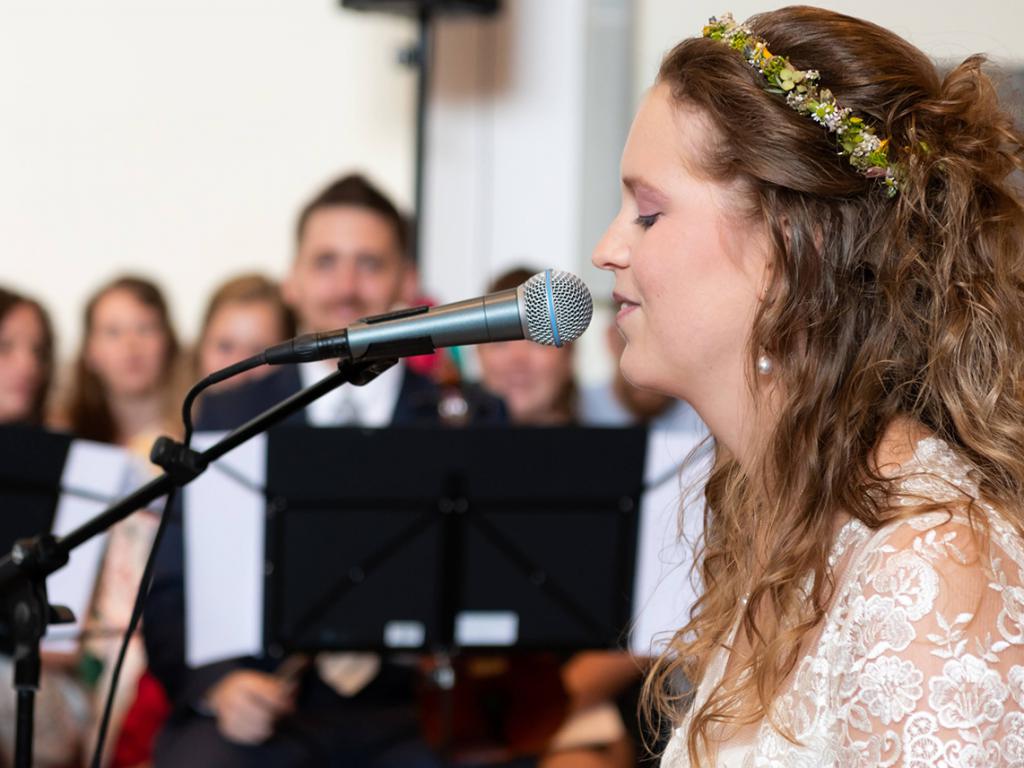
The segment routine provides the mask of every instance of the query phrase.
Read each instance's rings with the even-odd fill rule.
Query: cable
[[[103,751],[120,674],[129,644],[137,629],[152,580],[152,574],[158,549],[164,533],[177,490],[173,488],[168,494],[164,510],[162,514],[148,555],[127,628],[124,633],[110,681],[98,734],[91,764],[92,768],[101,768]]]
[[[259,353],[208,375],[195,384],[184,397],[182,408],[182,422],[184,427],[185,443],[188,447],[193,429],[192,422],[192,413],[194,402],[203,391],[213,385],[260,366],[266,364],[265,353]]]

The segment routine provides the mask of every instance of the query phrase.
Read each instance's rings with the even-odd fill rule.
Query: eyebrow
[[[624,176],[622,180],[623,184],[630,190],[634,197],[642,194],[653,199],[658,202],[663,202],[668,200],[668,196],[652,184],[637,176]]]

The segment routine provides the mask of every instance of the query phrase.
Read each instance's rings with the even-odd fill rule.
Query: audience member
[[[46,312],[38,302],[0,286],[0,423],[42,424],[54,366],[54,340],[50,321]]]
[[[268,659],[238,659],[196,669],[186,667],[183,628],[183,548],[180,519],[172,517],[158,557],[157,573],[146,611],[146,637],[152,666],[176,704],[174,713],[157,742],[155,766],[296,766],[337,764],[360,766],[417,768],[436,765],[436,760],[416,736],[418,730],[412,702],[413,670],[370,655],[320,655],[314,669],[298,686],[278,675]],[[407,304],[416,293],[416,270],[409,257],[405,223],[393,203],[363,177],[352,175],[332,183],[301,211],[296,232],[296,255],[282,289],[302,332],[328,331]],[[343,387],[313,403],[290,423],[317,426],[439,425],[442,421],[439,386],[400,363],[363,387]],[[199,429],[230,429],[335,370],[331,361],[281,367],[263,377],[205,398],[196,421]],[[504,420],[503,407],[492,399],[469,395],[466,402],[473,422]]]
[[[576,390],[573,367],[574,357],[572,343],[559,347],[542,345],[529,341],[522,340],[490,343],[478,346],[477,351],[484,388],[505,400],[511,423],[524,426],[560,426],[575,422]],[[488,292],[495,292],[517,287],[535,274],[536,270],[517,268],[504,273],[493,281],[488,288]]]
[[[174,397],[175,367],[178,345],[164,297],[155,284],[142,278],[127,276],[116,279],[102,287],[88,301],[84,316],[84,335],[76,362],[68,400],[61,416],[70,430],[78,437],[117,444],[147,455],[153,438],[160,434],[178,430]]]
[[[176,417],[175,381],[178,345],[163,295],[155,284],[137,276],[122,276],[101,287],[87,302],[84,317],[83,336],[61,423],[78,437],[117,444],[146,458],[152,443],[161,434],[177,434],[180,430]],[[93,600],[84,650],[99,671],[95,684],[94,719],[100,716],[122,631],[126,627],[158,520],[157,513],[144,509],[124,519],[110,530],[100,578]],[[139,679],[147,665],[141,637],[132,640],[121,672],[111,723],[111,733],[116,735],[121,721],[134,698]],[[116,740],[107,741],[108,756]]]
[[[42,425],[53,370],[54,340],[48,314],[37,301],[0,286],[0,424]],[[40,690],[35,705],[37,715],[34,739],[34,765],[44,768],[57,768],[70,765],[81,756],[88,722],[89,706],[85,691],[78,681],[74,668],[75,658],[44,653]],[[11,724],[15,721],[16,702],[11,684],[13,669],[9,656],[0,658],[0,722]],[[14,764],[14,728],[0,728],[0,765]]]
[[[258,274],[245,274],[226,281],[215,290],[206,308],[202,328],[196,347],[196,379],[200,378],[261,352],[267,347],[295,335],[295,320],[290,308],[284,303],[279,286],[268,278]],[[258,367],[221,383],[217,389],[228,388],[269,373],[272,369],[268,367]]]

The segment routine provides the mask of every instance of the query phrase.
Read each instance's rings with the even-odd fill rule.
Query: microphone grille
[[[580,278],[571,273],[559,270],[547,270],[531,277],[521,287],[526,316],[527,338],[537,343],[553,346],[559,346],[577,339],[587,328],[591,320],[593,310],[592,297],[587,287]]]

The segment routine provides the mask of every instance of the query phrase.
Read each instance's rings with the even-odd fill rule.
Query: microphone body
[[[305,334],[265,350],[266,362],[270,365],[339,358],[354,361],[397,358],[431,353],[437,348],[526,338],[527,333],[520,311],[519,287],[476,298],[435,307],[421,306],[367,318],[340,330],[323,333]]]
[[[493,342],[526,339],[546,345],[561,346],[578,338],[588,326],[592,315],[592,297],[582,280],[568,272],[547,270],[534,276],[518,287],[471,299],[435,307],[421,306],[367,318],[345,328],[324,333],[305,334],[269,348],[263,353],[264,361],[271,365],[340,358],[351,362],[398,358],[432,353],[436,348]]]

